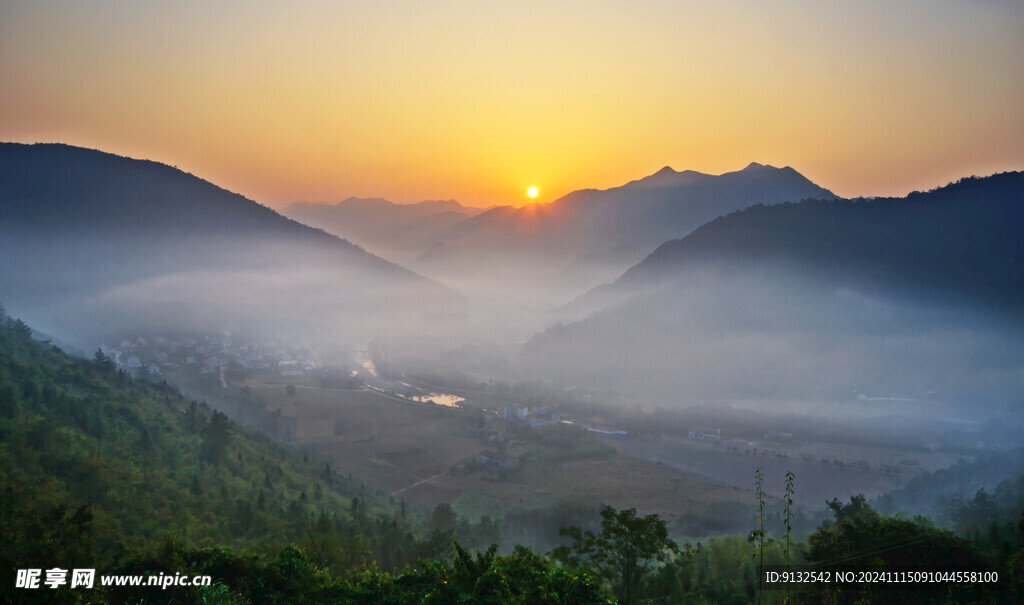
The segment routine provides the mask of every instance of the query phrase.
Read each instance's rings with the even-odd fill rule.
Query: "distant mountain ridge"
[[[572,238],[581,251],[607,248],[627,242],[663,242],[684,235],[709,220],[756,203],[779,203],[810,198],[833,199],[835,195],[811,182],[790,167],[778,168],[752,163],[742,170],[714,176],[693,171],[677,172],[667,166],[648,176],[608,190],[587,189],[575,191],[548,204],[536,204],[518,208],[500,207],[483,213],[442,235],[449,236],[478,229],[491,232],[502,223],[511,231],[521,234],[529,229],[540,239],[553,232]]]
[[[55,320],[70,328],[81,307],[92,305],[114,309],[126,304],[135,313],[206,315],[207,307],[219,307],[217,324],[227,317],[247,316],[249,324],[271,316],[299,324],[306,323],[298,309],[319,313],[331,311],[333,297],[336,311],[377,300],[376,307],[413,308],[404,297],[415,293],[422,305],[451,303],[460,297],[442,286],[323,231],[302,225],[254,202],[169,166],[60,144],[28,145],[0,143],[0,295],[8,306],[53,333]],[[288,302],[271,295],[290,286],[303,295]],[[220,287],[230,289],[223,298],[212,295]]]
[[[495,208],[438,232],[431,246],[412,267],[447,283],[482,282],[495,293],[504,288],[547,292],[549,300],[570,296],[616,276],[667,240],[682,237],[711,219],[756,204],[773,204],[810,198],[835,199],[835,194],[811,182],[791,168],[776,168],[753,163],[742,170],[714,176],[693,171],[678,172],[667,166],[651,175],[608,190],[580,189],[547,204]],[[481,267],[500,267],[500,271],[481,270]]]
[[[602,384],[608,375],[635,376],[635,392],[702,400],[749,396],[818,397],[862,389],[917,397],[928,391],[963,400],[1005,401],[1018,387],[1024,368],[1024,173],[1015,172],[962,180],[935,190],[899,198],[808,201],[767,206],[758,205],[717,218],[685,237],[667,242],[611,283],[588,292],[552,318],[564,322],[534,336],[523,352],[533,369],[556,367],[565,379]],[[584,353],[595,349],[609,352],[596,362]]]
[[[383,198],[366,198],[350,197],[334,204],[322,203],[299,202],[285,207],[284,213],[309,213],[318,212],[325,217],[335,216],[339,218],[343,216],[370,221],[388,218],[405,222],[418,220],[433,214],[448,212],[456,212],[468,217],[474,216],[489,209],[484,208],[465,206],[455,200],[429,200],[406,204],[396,203]],[[365,216],[358,213],[376,212],[379,216]]]
[[[402,262],[415,258],[416,254],[406,250],[422,248],[421,241],[450,226],[484,212],[485,208],[464,206],[455,200],[430,200],[409,204],[398,204],[382,198],[364,198],[350,197],[335,204],[298,203],[287,206],[281,211],[284,215],[308,225],[319,228]]]
[[[626,271],[612,286],[620,288],[651,287],[684,269],[689,264],[710,260],[763,261],[768,258],[785,258],[834,275],[841,267],[848,279],[865,280],[882,279],[894,285],[941,288],[949,292],[971,288],[990,300],[1024,308],[1024,238],[1019,231],[1024,222],[1024,172],[1010,172],[984,178],[970,177],[926,193],[916,192],[904,198],[815,201],[769,207],[759,205],[712,221],[687,237],[663,243],[643,261]]]
[[[378,198],[350,198],[334,205],[296,204],[282,210],[287,216],[324,229],[464,291],[477,292],[493,298],[523,295],[528,299],[554,301],[567,298],[614,277],[667,240],[681,237],[713,218],[758,203],[772,204],[809,198],[835,199],[836,195],[808,180],[790,167],[780,168],[751,163],[745,169],[714,176],[689,170],[678,172],[667,166],[648,176],[608,190],[583,189],[572,192],[552,202],[518,207],[467,208],[451,200],[402,205]]]

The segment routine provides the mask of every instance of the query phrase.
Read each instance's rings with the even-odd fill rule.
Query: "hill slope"
[[[891,286],[926,287],[944,291],[948,295],[959,293],[1018,309],[1024,306],[1024,241],[1019,232],[1024,220],[1024,173],[1005,173],[990,177],[967,179],[927,193],[914,193],[906,198],[845,201],[821,201],[766,207],[760,206],[712,222],[686,238],[667,242],[623,275],[612,287],[631,288],[677,278],[687,265],[711,260],[764,261],[790,260],[846,280],[864,282],[883,281]]]
[[[272,552],[291,542],[315,549],[311,531],[316,527],[319,538],[346,549],[348,557],[375,558],[390,567],[413,559],[411,550],[401,554],[394,541],[416,548],[409,531],[422,529],[412,519],[391,527],[396,535],[383,535],[373,528],[379,519],[398,518],[398,508],[324,464],[304,461],[301,454],[262,435],[245,430],[203,403],[189,402],[174,388],[127,377],[108,361],[76,359],[32,339],[25,323],[0,316],[0,474],[0,536],[0,564],[6,577],[14,577],[10,566],[67,565],[102,568],[129,554],[155,550],[172,535],[175,542],[192,548],[219,545]],[[325,567],[344,563],[340,559],[320,561]]]
[[[182,326],[192,329],[262,329],[266,331],[308,329],[317,324],[334,326],[340,336],[353,338],[395,318],[416,319],[433,306],[443,307],[459,300],[457,295],[441,286],[326,233],[286,219],[266,207],[166,165],[61,145],[0,144],[0,292],[10,307],[42,329],[83,343],[109,335],[114,328],[128,329],[132,323],[152,328]],[[362,311],[359,321],[346,317]]]
[[[1024,173],[1008,173],[980,179],[968,179],[938,190],[897,199],[822,201],[754,207],[713,221],[685,238],[666,243],[610,285],[588,293],[571,310],[593,313],[580,321],[552,328],[534,338],[525,350],[533,368],[541,371],[549,363],[567,380],[592,381],[630,393],[655,394],[660,401],[697,402],[708,400],[846,397],[854,391],[908,398],[935,397],[963,402],[1010,402],[1024,376],[1024,350],[1021,346],[1024,298]]]

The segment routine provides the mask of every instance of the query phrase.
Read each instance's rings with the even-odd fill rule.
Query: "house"
[[[495,471],[508,470],[516,467],[516,460],[503,452],[488,450],[479,454],[478,458],[481,463],[490,470]]]
[[[510,406],[504,406],[502,412],[502,418],[505,420],[516,420],[525,421],[529,413],[529,408],[525,406],[514,405]]]
[[[526,420],[532,428],[556,425],[561,422],[561,416],[557,414],[553,414],[547,409],[536,410],[533,414],[528,415]]]
[[[249,370],[262,371],[269,371],[271,367],[269,363],[259,358],[243,359],[240,365]]]
[[[690,439],[705,440],[712,440],[717,441],[721,439],[721,429],[719,428],[714,431],[698,427],[690,427],[688,435]]]

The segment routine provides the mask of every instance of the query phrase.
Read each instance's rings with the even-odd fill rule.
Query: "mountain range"
[[[933,191],[896,198],[861,200],[813,200],[769,206],[759,205],[715,219],[688,236],[665,243],[610,284],[592,290],[558,312],[565,321],[536,336],[524,349],[531,368],[566,381],[601,384],[670,400],[693,402],[751,397],[837,397],[857,390],[916,398],[926,394],[965,401],[1010,401],[1024,378],[1024,236],[1024,173],[1006,173],[984,178],[969,178]]]
[[[454,200],[431,200],[410,204],[399,204],[380,198],[361,198],[351,197],[335,204],[298,203],[287,206],[281,211],[284,215],[308,225],[319,228],[402,263],[406,263],[415,259],[417,249],[426,247],[428,242],[440,231],[481,213],[488,209],[464,206]]]
[[[710,401],[843,399],[853,392],[913,400],[930,398],[1007,405],[1024,381],[1024,175],[1016,172],[971,179],[902,198],[842,200],[790,169],[756,165],[718,176],[668,169],[610,190],[580,190],[549,204],[481,210],[446,200],[403,206],[380,200],[347,200],[334,206],[290,208],[340,220],[354,233],[403,249],[415,268],[471,295],[507,302],[507,307],[470,306],[459,293],[324,231],[300,224],[258,204],[170,166],[62,145],[0,144],[0,302],[45,332],[86,347],[118,335],[176,329],[207,333],[222,329],[257,332],[263,340],[281,335],[363,345],[385,331],[410,337],[394,353],[436,360],[443,348],[511,343],[531,333],[512,372],[524,380],[547,379],[566,387],[585,384],[651,403],[690,404]],[[573,301],[547,314],[538,312],[559,299]]]
[[[213,326],[263,330],[328,329],[347,339],[373,330],[377,321],[420,320],[433,309],[449,309],[461,300],[455,292],[325,232],[300,224],[248,199],[166,165],[63,145],[49,144],[0,144],[0,297],[8,307],[42,329],[82,341],[133,325],[208,329]]]
[[[773,204],[810,198],[832,199],[837,196],[818,186],[789,167],[779,168],[752,163],[744,169],[715,176],[692,171],[677,172],[667,166],[647,177],[611,189],[575,191],[548,204],[535,204],[517,208],[506,206],[494,208],[435,232],[418,258],[408,266],[465,292],[481,292],[493,298],[512,296],[539,302],[565,301],[582,291],[614,278],[667,240],[685,236],[701,225],[724,214],[756,204]]]

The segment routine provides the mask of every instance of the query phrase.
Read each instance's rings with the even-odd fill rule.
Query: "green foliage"
[[[0,602],[96,602],[265,603],[607,603],[604,586],[622,603],[748,603],[757,598],[756,564],[808,563],[825,566],[844,562],[883,568],[903,564],[999,570],[1001,593],[898,594],[903,602],[1021,602],[1024,587],[1024,474],[949,508],[961,538],[921,518],[905,519],[876,514],[861,495],[828,504],[835,517],[812,533],[804,546],[790,543],[794,476],[787,474],[785,506],[780,513],[787,540],[775,545],[768,536],[763,474],[756,477],[759,519],[753,542],[735,536],[679,549],[671,539],[658,515],[638,517],[635,510],[602,509],[598,532],[573,527],[558,531],[574,543],[554,549],[554,562],[523,547],[499,557],[500,525],[487,517],[471,524],[443,504],[427,520],[337,474],[323,459],[304,462],[302,455],[233,424],[225,414],[185,398],[170,386],[131,379],[108,367],[101,350],[90,359],[74,359],[32,340],[29,327],[8,317],[0,322],[0,577],[14,578],[14,569],[51,566],[96,568],[98,573],[212,575],[213,586],[169,593],[147,587],[29,593],[15,590],[11,581],[0,583]],[[593,517],[593,509],[578,502],[533,520],[540,532]],[[842,594],[796,591],[788,602],[851,602],[880,596],[849,590]]]
[[[790,470],[786,474],[784,519],[785,525],[785,536],[784,540],[785,548],[785,557],[787,569],[788,570],[790,562],[791,538],[792,524],[791,525],[793,506],[793,498],[795,494],[794,488],[795,476]]]
[[[103,358],[76,359],[33,341],[28,327],[6,319],[0,334],[0,525],[0,577],[13,578],[17,568],[61,566],[95,568],[98,574],[208,573],[218,582],[174,601],[207,603],[446,602],[448,597],[471,602],[570,603],[607,602],[587,575],[567,573],[527,551],[500,558],[493,549],[474,556],[460,546],[453,551],[452,535],[478,546],[500,542],[499,526],[488,518],[472,524],[441,508],[434,522],[427,522],[333,471],[323,460],[304,461],[304,456],[234,424],[226,415],[196,401],[187,401],[170,386],[133,379],[109,370]],[[85,598],[111,602],[167,602],[170,593],[139,588],[77,593],[41,592],[33,596],[0,582],[0,602]]]
[[[609,585],[620,602],[627,605],[636,601],[641,584],[653,564],[666,562],[673,554],[678,552],[678,547],[668,536],[666,524],[656,514],[638,518],[635,509],[619,511],[607,506],[601,512],[601,530],[598,534],[575,527],[561,528],[559,534],[573,539],[573,545],[556,548],[552,553],[555,559],[572,568],[586,569]]]
[[[883,570],[901,566],[906,568],[957,571],[974,570],[979,571],[990,570],[990,565],[969,542],[954,535],[951,531],[938,528],[925,518],[903,519],[879,514],[866,504],[863,495],[857,495],[845,504],[835,499],[828,503],[835,517],[809,536],[805,550],[808,562],[826,569],[844,565],[867,569]],[[982,596],[979,589],[966,588],[951,595],[944,592],[917,591],[901,594],[903,603],[943,603],[974,602]],[[825,595],[830,599],[851,603],[865,596],[862,592],[848,589],[846,593]]]
[[[707,544],[686,545],[678,556],[653,572],[646,590],[647,596],[652,602],[676,605],[683,604],[725,604],[746,605],[757,600],[757,565],[758,547],[740,535],[711,539]],[[784,554],[779,544],[766,544],[763,552],[765,563],[772,565],[783,564]]]
[[[195,401],[187,401],[173,388],[127,377],[106,367],[105,355],[77,360],[31,339],[31,330],[5,318],[0,333],[0,577],[14,577],[13,570],[34,562],[42,566],[80,562],[104,571],[130,554],[155,549],[169,532],[190,547],[201,548],[217,545],[271,553],[290,543],[302,546],[315,564],[337,574],[368,568],[376,559],[384,569],[399,569],[424,552],[429,530],[419,518],[401,516],[397,506],[334,472],[322,462],[304,464],[299,454],[235,425],[223,414]],[[358,514],[350,514],[347,505],[354,496],[360,499]],[[0,603],[12,585],[0,583]]]
[[[226,415],[218,411],[214,411],[205,430],[204,437],[203,450],[206,461],[215,464],[219,464],[222,460],[231,440],[233,432],[230,425],[230,421]]]
[[[794,488],[795,474],[791,471],[786,472],[784,520],[785,524],[784,545],[784,551],[786,571],[790,571],[791,551],[791,538],[792,526],[791,522],[792,516],[793,498],[795,494]],[[790,592],[788,585],[786,592],[788,603]]]
[[[758,547],[759,565],[763,565],[764,559],[764,547],[773,543],[775,541],[768,537],[768,533],[764,526],[766,503],[766,494],[763,488],[764,476],[760,468],[755,469],[755,492],[758,503],[758,527],[750,533],[749,540]]]
[[[94,364],[99,371],[103,373],[113,373],[116,368],[114,362],[104,352],[101,348],[98,348],[94,355]]]
[[[311,560],[304,551],[293,546],[284,547],[275,557],[242,555],[225,548],[186,550],[175,544],[168,545],[152,556],[140,557],[123,565],[117,572],[128,574],[155,574],[172,570],[193,575],[210,575],[214,581],[212,586],[193,590],[192,603],[283,603],[298,604],[329,603],[362,603],[403,605],[407,603],[446,604],[450,603],[586,605],[609,604],[609,600],[588,575],[564,570],[525,548],[519,547],[509,556],[498,556],[496,546],[474,556],[455,542],[451,559],[424,561],[393,574],[370,567],[339,576],[331,574]],[[105,596],[112,602],[166,602],[168,594],[157,587],[107,589]]]
[[[17,340],[26,341],[31,338],[31,328],[21,320],[7,317],[4,320],[6,330]]]

